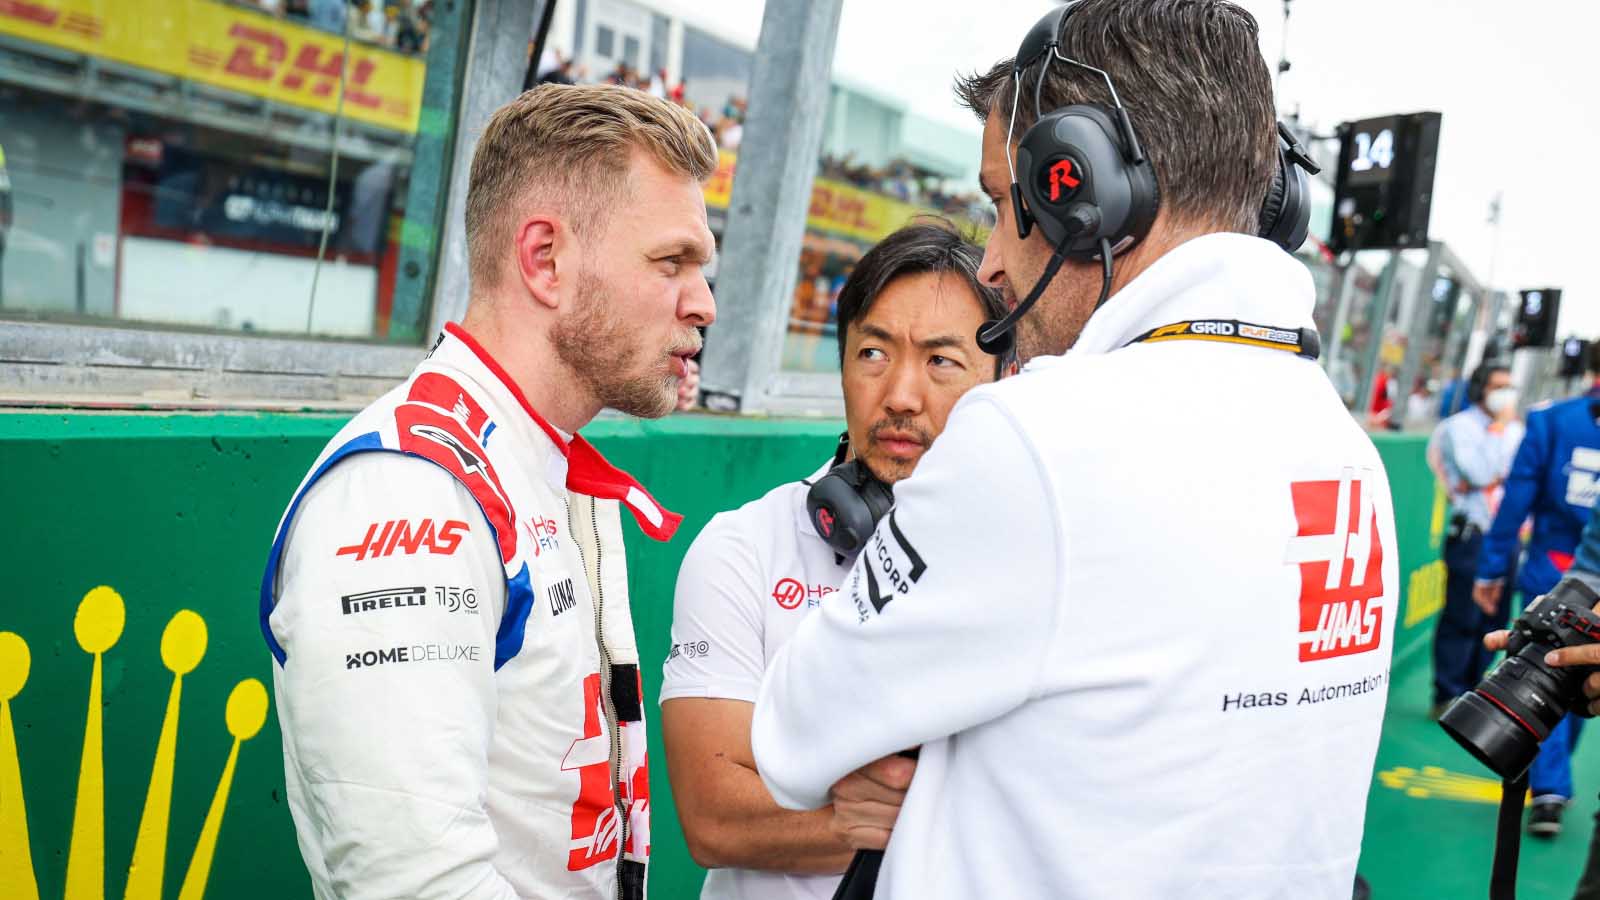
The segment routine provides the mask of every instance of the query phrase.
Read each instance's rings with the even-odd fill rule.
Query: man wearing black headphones
[[[921,747],[873,897],[904,900],[986,897],[1091,900],[1350,898],[1384,706],[1400,587],[1392,503],[1382,461],[1317,364],[1311,275],[1290,253],[1305,237],[1304,154],[1274,123],[1270,77],[1251,15],[1225,0],[1084,0],[1050,12],[1025,35],[1016,58],[958,83],[958,94],[985,122],[981,179],[998,212],[981,274],[1019,302],[979,340],[998,351],[1015,327],[1021,374],[968,392],[952,413],[938,446],[895,491],[895,507],[872,534],[839,592],[826,598],[767,667],[750,731],[758,770],[777,803],[800,810],[825,805],[838,778],[890,753]]]
[[[975,334],[982,323],[1005,312],[998,293],[977,280],[982,251],[945,225],[920,222],[896,231],[861,258],[841,290],[836,308],[847,429],[832,460],[807,479],[788,483],[733,511],[716,515],[691,545],[678,575],[670,652],[664,666],[661,721],[674,798],[691,855],[710,872],[702,900],[829,900],[855,849],[882,849],[914,765],[909,759],[882,760],[843,780],[833,808],[810,813],[781,809],[762,785],[749,749],[752,707],[765,665],[838,586],[876,524],[893,503],[891,487],[913,471],[940,433],[953,406],[970,388],[995,380],[1005,362],[979,349]]]

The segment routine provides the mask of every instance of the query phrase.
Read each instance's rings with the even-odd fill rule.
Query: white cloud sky
[[[1590,224],[1600,212],[1600,190],[1584,165],[1600,145],[1600,76],[1596,72],[1595,36],[1600,33],[1600,4],[1586,0],[1364,0],[1294,0],[1289,27],[1291,69],[1282,82],[1283,99],[1320,128],[1383,113],[1435,110],[1444,114],[1429,236],[1447,242],[1480,280],[1488,277],[1491,231],[1485,220],[1493,193],[1504,191],[1502,225],[1494,281],[1499,288],[1564,287],[1560,332],[1600,338],[1600,279]],[[1011,53],[1027,27],[1052,5],[1044,0],[845,0],[834,71],[875,85],[926,115],[970,127],[973,120],[956,106],[949,86],[955,72],[985,68]],[[725,32],[754,43],[760,31],[760,0],[693,0],[697,17],[718,21]],[[1237,0],[1259,19],[1263,54],[1275,65],[1284,25],[1282,0]]]

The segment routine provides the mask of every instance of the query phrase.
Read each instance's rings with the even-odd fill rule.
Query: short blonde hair
[[[717,168],[718,152],[709,130],[689,110],[635,89],[612,85],[569,85],[545,84],[523,93],[494,112],[476,147],[470,171],[465,216],[470,275],[475,288],[494,288],[512,235],[513,213],[531,199],[550,204],[565,214],[573,231],[582,234],[604,226],[608,209],[616,201],[627,176],[632,151],[642,149],[666,169],[705,182]]]

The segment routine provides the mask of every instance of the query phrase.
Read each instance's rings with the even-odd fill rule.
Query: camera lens
[[[1600,619],[1593,611],[1600,596],[1579,579],[1567,577],[1548,593],[1535,599],[1512,626],[1506,658],[1483,678],[1474,690],[1452,701],[1438,722],[1466,751],[1507,780],[1523,774],[1537,755],[1540,742],[1547,738],[1566,712],[1582,704],[1582,680],[1595,669],[1587,667],[1551,667],[1543,661],[1551,649],[1600,642]]]
[[[1512,779],[1527,770],[1539,751],[1540,737],[1491,701],[1477,692],[1469,692],[1454,700],[1439,718],[1439,724],[1465,749],[1481,762],[1504,779]]]

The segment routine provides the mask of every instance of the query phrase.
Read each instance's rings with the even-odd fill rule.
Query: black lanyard
[[[1314,362],[1320,355],[1320,337],[1314,328],[1288,329],[1261,325],[1230,319],[1195,319],[1171,324],[1152,329],[1129,341],[1125,346],[1145,342],[1158,342],[1176,340],[1202,340],[1238,344],[1291,352]]]

